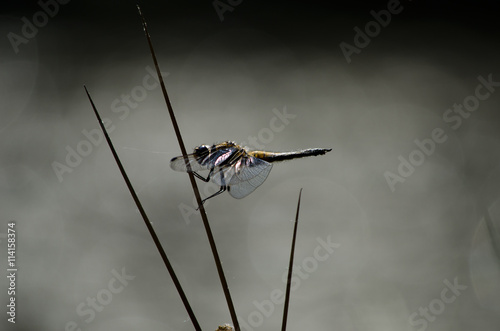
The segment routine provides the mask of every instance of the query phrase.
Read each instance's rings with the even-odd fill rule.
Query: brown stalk
[[[220,280],[228,306],[234,327],[236,331],[240,331],[239,325],[233,303],[230,294],[228,286],[222,267],[210,226],[194,176],[191,171],[189,164],[186,162],[188,170],[188,174],[196,199],[208,238],[211,249],[213,254]],[[147,40],[156,70],[163,94],[167,107],[174,129],[182,154],[185,160],[187,160],[187,154],[179,128],[167,92],[155,53],[145,19],[139,6],[137,6]]]
[[[282,331],[286,330],[287,321],[289,304],[290,297],[291,281],[292,277],[293,265],[295,246],[297,231],[297,229],[299,214],[300,205],[302,189],[301,187],[299,194],[295,221],[292,242],[291,251],[289,264],[287,281],[286,294],[284,304],[284,309],[282,325]]]
[[[179,281],[172,267],[155,231],[150,222],[130,181],[113,145],[102,120],[85,85],[84,87],[100,126],[104,134],[105,138],[122,175],[138,209],[163,260],[185,307],[192,322],[196,330],[201,331],[201,328],[195,316]]]

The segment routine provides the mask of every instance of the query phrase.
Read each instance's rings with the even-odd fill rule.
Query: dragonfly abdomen
[[[313,156],[323,155],[332,150],[332,149],[311,148],[313,149],[307,149],[298,151],[286,152],[277,152],[255,151],[251,151],[250,154],[255,157],[263,160],[269,162],[276,162],[289,160],[293,159],[306,157]]]

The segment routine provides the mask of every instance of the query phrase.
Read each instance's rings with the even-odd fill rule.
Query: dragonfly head
[[[197,147],[195,147],[194,152],[195,155],[198,160],[204,156],[206,156],[207,152],[210,150],[210,146],[206,145],[201,145]]]

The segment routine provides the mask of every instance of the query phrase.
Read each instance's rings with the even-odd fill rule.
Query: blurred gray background
[[[226,193],[208,202],[206,207],[242,330],[279,330],[283,306],[279,301],[288,261],[298,190],[303,189],[288,330],[498,330],[500,323],[500,270],[499,266],[500,218],[500,83],[497,5],[490,3],[412,1],[344,4],[333,9],[320,2],[209,1],[195,2],[141,0],[167,87],[187,148],[228,140],[273,151],[285,151],[313,147],[334,148],[328,155],[276,164],[266,182],[248,197],[236,201]],[[103,118],[107,118],[112,140],[175,269],[203,330],[215,330],[219,324],[231,322],[201,219],[194,210],[193,195],[187,175],[170,170],[169,160],[180,152],[158,83],[150,73],[153,66],[134,1],[72,1],[65,4],[52,1],[8,1],[1,4],[0,85],[0,252],[2,275],[7,274],[7,222],[17,223],[17,324],[7,323],[7,278],[1,276],[1,330],[193,330],[190,320],[105,143],[82,86],[86,84]],[[203,197],[213,193],[214,185],[199,183]],[[348,62],[340,45],[356,48]],[[370,41],[355,36],[369,25]],[[386,21],[382,27],[371,11]],[[387,20],[388,7],[394,11]]]

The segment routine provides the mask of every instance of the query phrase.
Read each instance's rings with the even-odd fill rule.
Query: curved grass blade
[[[197,330],[201,331],[201,328],[195,316],[179,281],[157,236],[154,229],[151,224],[130,181],[113,145],[102,120],[85,85],[84,87],[95,114],[116,162],[128,188],[139,211],[161,256],[168,271],[180,296],[182,301],[195,328]]]
[[[289,304],[290,297],[291,283],[293,267],[294,254],[297,231],[298,222],[302,189],[301,187],[299,194],[295,221],[292,242],[291,251],[288,272],[287,283],[285,299],[284,304],[284,308],[282,326],[282,331],[286,330],[287,321]]]
[[[213,236],[197,185],[193,174],[191,171],[190,166],[186,161],[187,171],[192,186],[200,212],[214,258],[221,283],[231,316],[235,331],[240,331],[240,328],[225,276],[222,267]],[[137,6],[143,27],[153,60],[160,84],[167,107],[182,154],[185,160],[187,158],[187,154],[179,128],[167,92],[159,66],[148,29],[146,21],[139,6]]]

